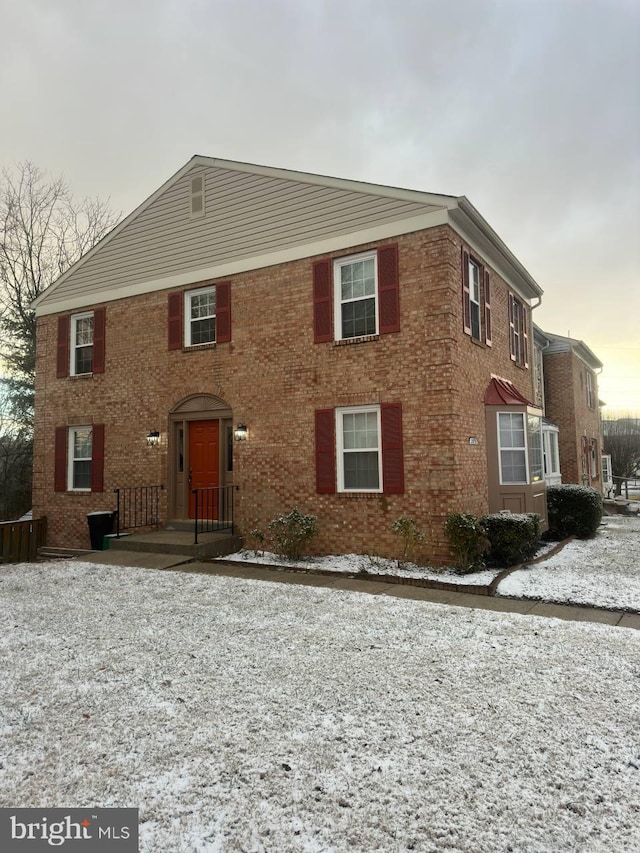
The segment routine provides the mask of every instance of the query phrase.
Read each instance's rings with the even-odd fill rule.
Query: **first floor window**
[[[560,473],[558,447],[558,433],[554,430],[545,430],[543,432],[544,464],[544,472],[546,476],[557,475]]]
[[[523,484],[528,483],[526,433],[524,413],[498,413],[498,438],[500,469],[500,480],[502,484]]]
[[[94,317],[93,311],[71,316],[71,352],[70,375],[76,375],[89,374],[93,372]]]
[[[68,490],[91,490],[92,440],[92,428],[88,426],[70,427],[69,432],[68,457]]]
[[[537,482],[543,479],[543,457],[542,434],[542,420],[540,416],[530,414],[527,416],[528,428],[528,439],[530,451],[530,482]]]
[[[381,469],[380,422],[380,408],[376,407],[340,409],[336,410],[336,431],[338,443],[338,491],[381,491],[382,473]]]
[[[597,439],[590,439],[590,473],[591,479],[597,479],[598,475],[597,452]]]
[[[337,340],[378,334],[377,309],[377,256],[374,252],[347,258],[337,259],[334,263],[335,301],[335,315],[337,319]]]
[[[602,476],[603,482],[608,483],[612,481],[611,468],[611,455],[602,455],[601,460],[602,472]]]
[[[216,342],[216,288],[214,286],[185,292],[185,346],[191,346]]]

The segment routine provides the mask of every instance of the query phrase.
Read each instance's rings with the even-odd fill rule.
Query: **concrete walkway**
[[[220,576],[355,591],[375,595],[381,595],[486,610],[556,618],[574,621],[599,623],[640,630],[640,615],[585,606],[557,604],[523,599],[513,599],[462,592],[427,588],[404,584],[381,582],[373,580],[304,572],[242,564],[234,561],[219,561],[213,562],[194,562],[171,566],[172,571],[194,572]]]

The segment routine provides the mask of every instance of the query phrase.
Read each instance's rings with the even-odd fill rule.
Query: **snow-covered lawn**
[[[550,601],[589,604],[608,608],[640,611],[640,518],[612,516],[606,518],[594,539],[570,542],[557,554],[544,561],[513,573],[499,584],[498,594],[528,598],[537,598]]]
[[[214,851],[500,851],[616,851],[640,849],[640,632],[606,626],[494,613],[334,590],[180,573],[97,566],[77,561],[0,567],[0,804],[15,806],[127,806],[140,808],[143,853]]]

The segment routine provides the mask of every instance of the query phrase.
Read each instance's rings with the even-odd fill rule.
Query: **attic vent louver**
[[[199,175],[190,179],[190,214],[191,218],[199,218],[204,216],[205,208],[204,183],[204,175]]]

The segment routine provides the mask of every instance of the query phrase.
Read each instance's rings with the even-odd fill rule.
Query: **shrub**
[[[536,552],[540,538],[540,518],[536,513],[514,514],[505,512],[483,516],[480,521],[484,528],[489,541],[488,560],[499,565],[511,566],[531,558]]]
[[[295,506],[288,514],[280,516],[269,523],[270,538],[275,551],[281,556],[293,561],[300,560],[308,544],[316,533],[316,516],[310,515],[303,515]]]
[[[586,539],[594,536],[601,521],[603,512],[603,500],[601,494],[593,488],[579,485],[560,485],[547,488],[547,503],[549,526],[549,534],[552,538],[563,539],[571,535]]]
[[[457,513],[448,516],[445,525],[445,533],[449,541],[459,572],[468,573],[484,566],[482,558],[488,547],[489,543],[482,523],[474,514]]]
[[[265,534],[260,528],[253,528],[247,536],[247,543],[253,551],[254,557],[261,557],[264,550]]]
[[[425,538],[424,532],[420,531],[415,522],[412,518],[401,517],[395,520],[392,525],[392,530],[394,534],[400,538],[402,545],[402,553],[397,562],[399,567],[405,563],[413,559],[417,546],[423,542]]]

